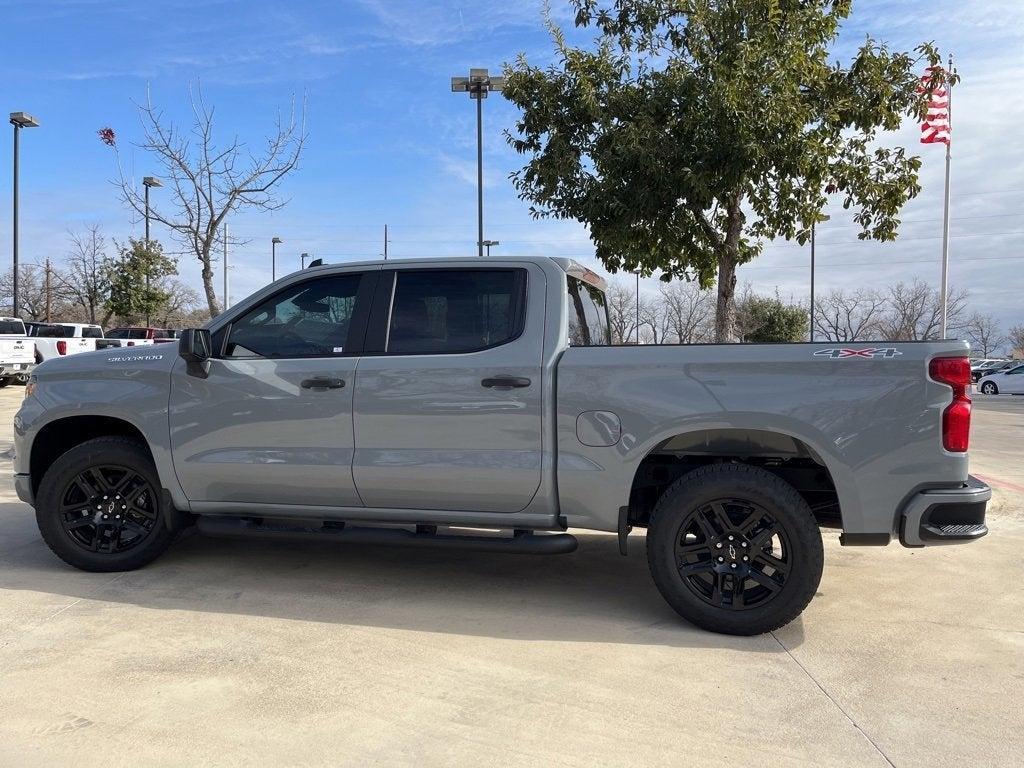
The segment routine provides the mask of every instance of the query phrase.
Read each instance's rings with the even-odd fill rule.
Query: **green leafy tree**
[[[558,62],[545,70],[530,65],[523,54],[506,67],[505,95],[523,111],[509,143],[529,160],[512,178],[535,216],[574,218],[588,225],[599,258],[610,271],[662,272],[662,280],[695,279],[706,289],[717,281],[716,340],[736,340],[735,269],[759,254],[763,240],[781,237],[805,243],[830,194],[841,194],[844,207],[855,209],[861,239],[894,240],[903,204],[919,192],[920,158],[876,143],[879,132],[896,130],[905,116],[924,116],[928,93],[918,93],[920,67],[939,64],[939,53],[927,43],[906,54],[867,38],[849,64],[835,61],[831,49],[852,6],[849,0],[573,0],[576,27],[595,30],[596,45],[573,48],[550,19],[549,24]],[[937,68],[926,92],[947,76]]]
[[[137,322],[146,318],[158,317],[167,309],[172,297],[165,284],[165,278],[178,274],[176,262],[164,254],[160,242],[130,239],[128,245],[118,245],[119,255],[105,264],[106,279],[110,287],[106,307],[109,312],[127,322]]]
[[[737,304],[737,327],[742,341],[754,343],[763,342],[797,342],[805,340],[808,326],[808,319],[806,309],[800,306],[786,304],[778,297],[767,297],[747,294]]]

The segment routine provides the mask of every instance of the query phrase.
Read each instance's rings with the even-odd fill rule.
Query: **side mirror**
[[[208,362],[211,355],[212,345],[210,331],[204,328],[188,329],[181,332],[179,343],[179,356],[186,361],[188,374],[205,378],[208,374],[209,366]]]

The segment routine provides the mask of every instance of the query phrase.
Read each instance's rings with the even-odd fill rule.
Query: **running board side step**
[[[437,533],[434,525],[418,525],[415,532],[407,529],[365,527],[342,523],[333,523],[317,527],[282,523],[258,522],[244,518],[199,516],[196,527],[201,534],[216,537],[237,537],[301,541],[306,540],[331,541],[372,545],[425,547],[519,554],[541,554],[550,555],[571,553],[577,549],[577,539],[569,533],[539,534],[526,530],[516,530],[513,536],[480,536]]]

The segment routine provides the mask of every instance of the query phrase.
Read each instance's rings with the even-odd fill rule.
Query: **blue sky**
[[[207,101],[217,106],[219,135],[258,142],[271,127],[277,109],[306,98],[309,142],[299,170],[281,189],[289,204],[277,213],[240,214],[231,221],[233,234],[249,241],[233,249],[232,296],[235,301],[268,281],[270,237],[283,237],[278,259],[293,268],[303,250],[335,262],[380,254],[385,223],[390,225],[392,255],[472,255],[476,238],[474,116],[469,98],[449,92],[449,78],[477,65],[498,69],[520,51],[542,64],[551,53],[538,2],[362,0],[343,2],[127,2],[123,0],[0,0],[4,108],[34,113],[43,127],[22,133],[22,259],[64,258],[68,230],[99,222],[113,238],[141,234],[141,224],[121,206],[110,180],[116,173],[113,153],[94,134],[103,125],[115,128],[125,167],[140,177],[157,171],[131,144],[142,135],[133,101],[144,100],[147,90],[170,118],[188,120],[188,83],[200,82]],[[952,280],[971,291],[975,308],[996,314],[1004,325],[1024,323],[1019,301],[1024,291],[1024,159],[1018,137],[1024,116],[1019,84],[1024,80],[1024,6],[1015,0],[909,2],[857,0],[837,53],[843,55],[870,33],[904,48],[931,37],[944,52],[953,50],[964,82],[954,93],[954,128]],[[923,194],[907,207],[902,239],[894,244],[859,243],[848,216],[838,208],[819,232],[818,289],[885,285],[917,276],[937,283],[941,242],[942,150],[917,144],[917,128],[909,124],[892,139],[924,154]],[[515,109],[498,97],[485,104],[486,237],[502,241],[495,253],[569,255],[585,259],[593,252],[585,229],[570,221],[533,221],[506,178],[521,163],[500,136],[515,121]],[[807,293],[806,249],[790,244],[770,244],[762,257],[739,274],[757,290],[802,299]],[[0,175],[0,238],[3,254],[10,251],[10,172]],[[181,259],[182,279],[199,286],[198,262]],[[555,16],[568,21],[567,5],[551,0]]]

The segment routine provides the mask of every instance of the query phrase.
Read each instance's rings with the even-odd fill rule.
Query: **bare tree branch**
[[[223,242],[222,227],[230,213],[247,208],[268,211],[277,210],[287,202],[275,197],[276,189],[285,177],[297,168],[307,138],[304,102],[300,119],[296,119],[294,99],[287,121],[278,113],[274,131],[265,141],[261,152],[252,153],[237,136],[227,143],[218,144],[215,138],[215,109],[206,104],[200,86],[189,86],[189,99],[193,123],[185,134],[155,107],[148,93],[145,102],[137,105],[144,138],[137,146],[151,154],[162,169],[160,177],[170,192],[171,203],[167,206],[151,199],[150,218],[168,228],[182,245],[200,261],[207,304],[211,315],[219,314],[219,306],[213,283],[213,262],[217,244]],[[118,156],[118,177],[114,182],[119,188],[123,202],[140,215],[146,215],[145,196],[134,180],[126,177]]]

